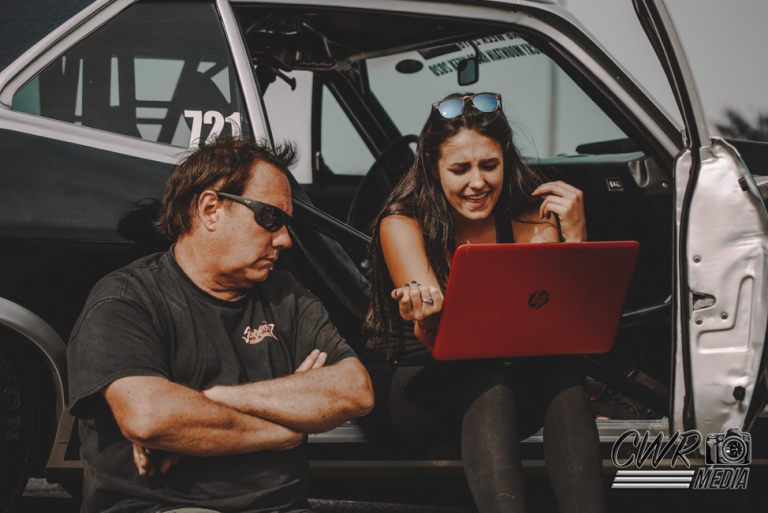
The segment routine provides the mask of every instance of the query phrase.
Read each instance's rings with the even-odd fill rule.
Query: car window
[[[299,160],[290,170],[300,184],[312,183],[311,126],[313,76],[310,71],[294,71],[286,74],[291,79],[296,81],[291,85],[282,80],[277,80],[267,86],[263,94],[264,104],[269,120],[270,127],[274,142],[278,144],[288,141],[294,144],[298,152]]]
[[[311,134],[313,105],[313,74],[308,71],[294,71],[285,75],[294,82],[290,85],[282,80],[277,80],[269,85],[264,94],[264,101],[275,142],[290,141],[296,145],[299,151],[299,161],[292,171],[298,182],[304,184],[313,182],[313,160],[310,156],[312,144]],[[315,114],[320,116],[315,126],[318,131],[319,151],[326,169],[335,175],[364,176],[376,160],[363,140],[360,134],[327,86],[322,85],[318,108],[314,109]]]
[[[358,132],[327,86],[322,86],[322,97],[320,128],[320,150],[324,162],[331,172],[338,175],[365,175],[375,161],[375,159]]]
[[[190,147],[197,141],[220,134],[249,133],[245,109],[226,41],[214,5],[207,3],[153,3],[133,5],[61,56],[15,94],[12,106],[14,110],[120,134],[181,147]]]
[[[627,138],[613,122],[552,60],[523,38],[513,33],[501,33],[491,37],[423,50],[369,59],[367,65],[370,87],[402,134],[419,134],[428,116],[432,103],[455,91],[496,92],[501,94],[503,108],[516,132],[515,141],[523,154],[530,157],[547,157],[576,154],[579,145]],[[474,43],[480,52],[479,81],[472,86],[462,87],[457,84],[457,66],[460,61],[475,55]]]

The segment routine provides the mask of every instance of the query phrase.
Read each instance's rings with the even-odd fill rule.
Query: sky
[[[725,108],[733,108],[753,122],[759,112],[768,114],[768,29],[768,0],[666,0],[686,50],[706,112],[710,126],[725,121]],[[639,44],[644,35],[635,16],[631,0],[557,0],[579,19],[596,37],[651,93],[669,111],[677,110],[667,82],[646,40]]]

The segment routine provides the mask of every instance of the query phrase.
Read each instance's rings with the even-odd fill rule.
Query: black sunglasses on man
[[[284,226],[289,225],[292,216],[277,207],[255,200],[223,192],[215,191],[218,196],[246,206],[253,211],[256,222],[264,229],[271,232],[275,232],[279,230]]]

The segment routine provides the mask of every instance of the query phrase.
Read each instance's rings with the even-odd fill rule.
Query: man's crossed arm
[[[373,396],[368,373],[356,358],[348,358],[332,366],[325,366],[325,354],[315,350],[307,358],[294,374],[282,378],[235,386],[218,386],[204,392],[209,398],[243,413],[261,418],[303,433],[315,433],[328,431],[348,420],[367,414],[373,406]]]
[[[368,413],[374,404],[369,374],[358,360],[350,357],[334,365],[324,366],[326,354],[313,351],[293,375],[266,381],[236,386],[211,388],[204,396],[193,390],[159,377],[133,376],[118,379],[103,390],[104,395],[124,436],[134,443],[134,459],[141,475],[154,473],[155,467],[163,473],[179,460],[179,455],[218,456],[269,450],[284,450],[300,446],[307,433],[326,431],[348,420]],[[167,451],[154,460],[150,455],[156,450]]]

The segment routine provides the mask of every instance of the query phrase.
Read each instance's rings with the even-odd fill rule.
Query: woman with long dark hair
[[[525,511],[519,440],[544,425],[544,449],[547,468],[561,511],[602,512],[603,502],[598,435],[582,375],[564,358],[519,359],[508,365],[498,361],[436,362],[429,357],[439,322],[452,256],[458,245],[486,243],[584,241],[586,237],[582,192],[563,182],[545,182],[539,174],[525,164],[513,142],[513,131],[501,108],[501,96],[495,93],[455,94],[435,103],[419,138],[413,166],[395,188],[373,225],[370,258],[371,300],[367,323],[372,335],[368,346],[375,361],[369,366],[377,399],[370,426],[387,426],[385,434],[412,436],[459,435],[465,473],[479,512],[510,512]]]

